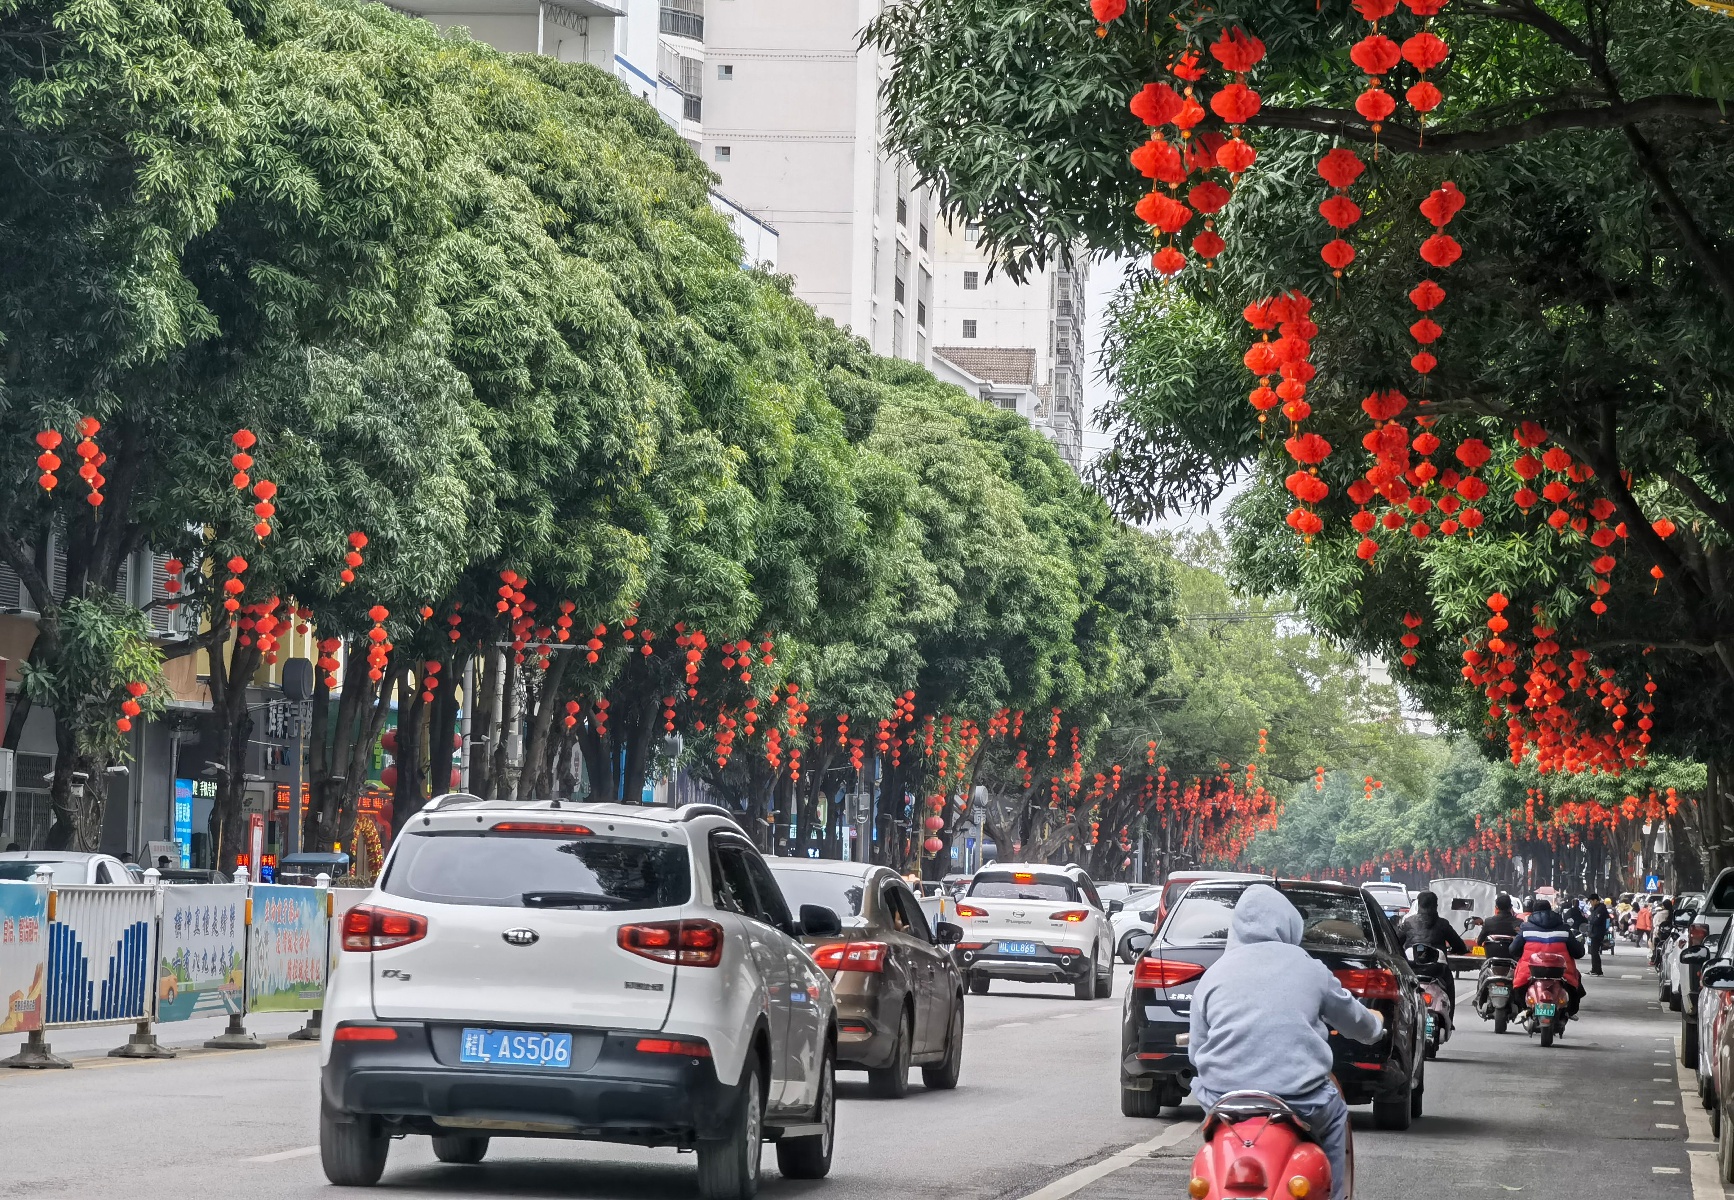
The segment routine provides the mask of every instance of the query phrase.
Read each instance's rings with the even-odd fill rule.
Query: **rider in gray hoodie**
[[[1253,1089],[1279,1095],[1311,1123],[1313,1134],[1331,1161],[1334,1200],[1347,1196],[1346,1157],[1348,1114],[1343,1098],[1329,1079],[1334,1061],[1327,1032],[1330,1027],[1359,1042],[1374,1042],[1383,1030],[1383,1017],[1348,993],[1326,967],[1300,948],[1304,921],[1293,905],[1275,888],[1258,883],[1247,887],[1235,906],[1224,955],[1204,973],[1194,992],[1190,1017],[1189,1054],[1197,1075],[1192,1087],[1193,1096],[1208,1110],[1227,1092]]]

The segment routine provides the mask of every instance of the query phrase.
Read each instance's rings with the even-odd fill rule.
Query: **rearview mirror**
[[[1158,915],[1156,909],[1146,909],[1138,912],[1137,916],[1140,921],[1149,924],[1155,924]]]
[[[1111,916],[1123,911],[1124,907],[1124,903],[1119,900],[1112,900],[1108,902],[1106,912]]]
[[[1127,943],[1135,954],[1141,954],[1153,942],[1153,936],[1138,929],[1127,936]]]
[[[961,942],[964,935],[963,929],[959,926],[950,922],[940,921],[935,926],[935,938],[938,944],[944,946],[951,946]]]
[[[1679,955],[1681,961],[1687,963],[1696,963],[1705,961],[1709,956],[1709,949],[1701,944],[1682,949]]]
[[[811,904],[802,904],[799,910],[801,935],[816,937],[836,936],[842,932],[841,922],[836,912],[828,907]]]
[[[1703,987],[1724,990],[1734,987],[1734,965],[1726,961],[1718,961],[1705,968],[1701,975],[1700,982]]]

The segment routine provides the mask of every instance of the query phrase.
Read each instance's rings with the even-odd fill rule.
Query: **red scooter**
[[[1562,1036],[1569,1014],[1570,997],[1564,983],[1568,959],[1562,954],[1537,952],[1529,961],[1529,982],[1525,993],[1523,1018],[1527,1033],[1534,1034],[1539,1031],[1542,1047],[1550,1047],[1557,1036]]]
[[[1224,1095],[1206,1116],[1203,1128],[1204,1144],[1195,1157],[1188,1191],[1193,1200],[1231,1200],[1242,1197],[1330,1200],[1332,1189],[1331,1167],[1322,1149],[1311,1140],[1307,1122],[1279,1097],[1258,1091],[1236,1091]],[[1353,1139],[1348,1150],[1349,1196],[1353,1195]]]

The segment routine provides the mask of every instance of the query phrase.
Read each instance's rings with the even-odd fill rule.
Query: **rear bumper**
[[[878,1069],[890,1065],[904,1011],[902,995],[887,988],[875,988],[858,996],[838,996],[836,1004],[837,1036],[837,1067],[847,1069]]]
[[[1037,954],[1026,956],[1003,955],[997,951],[993,942],[980,949],[959,949],[956,953],[956,961],[961,970],[988,978],[1030,981],[1074,981],[1088,977],[1094,968],[1087,947],[1043,946]]]
[[[646,1145],[689,1145],[696,1140],[724,1136],[737,1099],[738,1085],[719,1082],[711,1059],[636,1051],[642,1033],[605,1033],[593,1064],[562,1070],[450,1064],[434,1053],[434,1037],[449,1037],[453,1027],[391,1021],[399,1036],[393,1042],[335,1042],[321,1077],[322,1099],[335,1112],[379,1117],[397,1132],[437,1133],[457,1130],[487,1134],[590,1139]]]

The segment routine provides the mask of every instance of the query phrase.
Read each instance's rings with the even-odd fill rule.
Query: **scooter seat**
[[[1222,1122],[1233,1124],[1262,1117],[1282,1120],[1291,1124],[1300,1132],[1311,1137],[1311,1124],[1281,1098],[1273,1094],[1254,1090],[1241,1090],[1224,1094],[1206,1115],[1203,1132],[1207,1138],[1216,1125]]]

